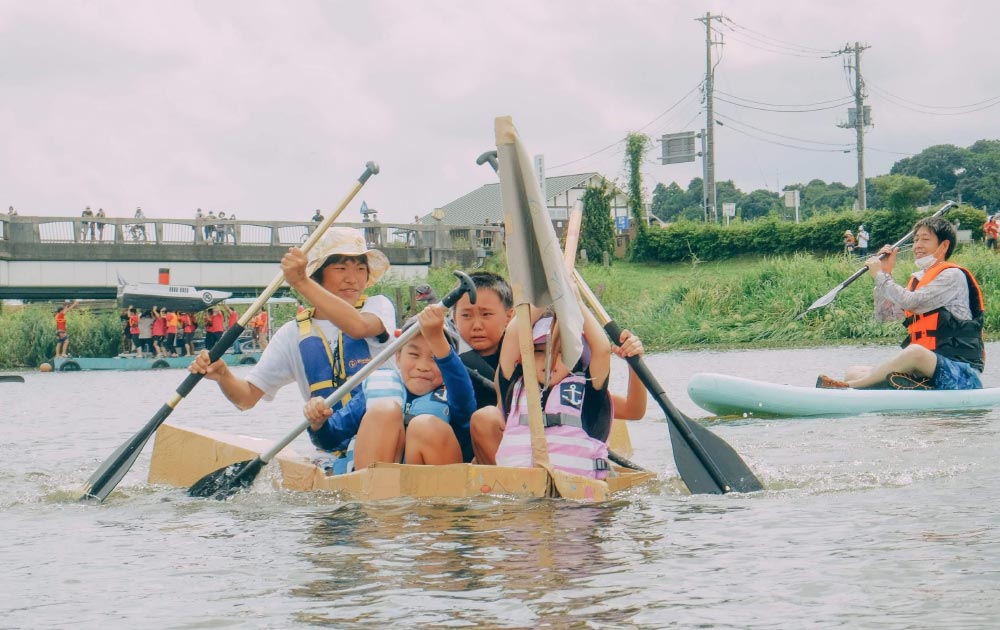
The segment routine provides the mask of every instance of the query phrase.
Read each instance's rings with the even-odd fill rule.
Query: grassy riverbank
[[[794,317],[860,267],[860,261],[838,256],[821,258],[799,255],[761,259],[737,259],[697,264],[652,265],[617,262],[608,270],[596,264],[580,268],[583,275],[617,323],[638,333],[649,351],[702,348],[791,347],[847,343],[895,343],[903,336],[899,323],[878,324],[873,319],[872,280],[866,275],[841,292],[834,303],[798,321]],[[34,305],[0,312],[0,369],[35,367],[53,356],[55,332],[51,305]],[[117,312],[96,313],[81,305],[67,316],[71,353],[77,356],[114,356],[120,350],[120,327]],[[974,271],[986,296],[986,338],[1000,339],[1000,257],[977,245],[963,247],[952,259]],[[442,296],[456,284],[450,270],[433,270],[428,281]],[[897,281],[903,281],[915,268],[907,255],[895,272]],[[374,291],[393,295],[394,287],[378,286]],[[275,326],[283,322],[276,315]]]
[[[834,303],[796,322],[795,317],[811,304],[862,266],[862,262],[841,256],[817,258],[801,255],[761,259],[739,259],[697,264],[648,265],[618,262],[608,269],[595,265],[580,268],[583,276],[619,324],[638,333],[649,351],[700,348],[791,347],[846,343],[892,343],[901,340],[903,329],[899,323],[878,324],[873,318],[872,279],[866,275],[842,291]],[[986,330],[988,339],[997,338],[1000,320],[1000,257],[977,245],[964,247],[952,259],[972,270],[981,283],[987,302]],[[908,254],[897,267],[896,278],[902,283],[915,268]],[[449,272],[434,272],[432,282],[439,290],[454,284]]]

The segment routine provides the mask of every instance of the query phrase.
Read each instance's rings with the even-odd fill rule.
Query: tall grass
[[[832,304],[796,321],[796,316],[863,265],[862,261],[841,256],[818,257],[799,255],[758,259],[735,259],[711,263],[658,265],[617,262],[611,269],[596,265],[581,267],[581,273],[600,298],[606,309],[622,327],[635,331],[650,351],[684,348],[722,347],[797,347],[852,342],[891,343],[901,340],[904,330],[899,322],[877,323],[874,318],[871,277],[865,275],[843,290]],[[952,259],[972,270],[983,287],[987,309],[985,318],[987,339],[995,337],[1000,329],[1000,257],[978,246],[965,246]],[[455,283],[450,271],[438,270],[431,274],[430,282],[441,294]],[[902,284],[915,269],[910,256],[898,263],[895,276]]]
[[[55,334],[54,309],[49,305],[31,305],[20,308],[5,308],[0,315],[0,368],[13,368],[36,367],[42,363],[51,360],[55,353]],[[73,356],[113,356],[120,352],[122,337],[119,317],[114,311],[93,312],[85,306],[78,306],[67,313],[67,332],[70,338],[69,351]]]

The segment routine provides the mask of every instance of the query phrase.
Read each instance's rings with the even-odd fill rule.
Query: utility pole
[[[850,114],[847,124],[839,125],[844,128],[854,128],[856,133],[856,146],[858,177],[857,192],[857,206],[860,211],[866,211],[866,189],[864,165],[864,128],[870,125],[870,108],[865,106],[864,102],[865,96],[864,82],[861,71],[861,53],[870,47],[856,42],[853,47],[846,45],[838,54],[853,55],[853,67],[849,57],[846,63],[848,68],[853,70],[855,75],[854,90],[855,107],[854,120],[850,121]]]
[[[717,211],[715,177],[714,104],[713,105],[714,73],[712,61],[712,20],[721,21],[723,15],[713,15],[709,12],[702,18],[695,19],[704,23],[706,28],[706,70],[705,87],[706,109],[706,123],[705,132],[706,136],[705,175],[703,182],[707,204],[706,213],[711,216],[711,221],[718,222],[720,218]]]

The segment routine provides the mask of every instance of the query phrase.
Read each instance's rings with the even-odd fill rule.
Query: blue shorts
[[[978,373],[970,364],[950,359],[937,353],[937,362],[933,377],[935,389],[944,390],[959,390],[982,389],[983,386]]]

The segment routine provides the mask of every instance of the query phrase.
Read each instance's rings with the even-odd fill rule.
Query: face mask
[[[936,260],[935,256],[931,254],[917,259],[915,259],[915,263],[918,268],[922,270],[926,270],[934,264],[935,264]]]

